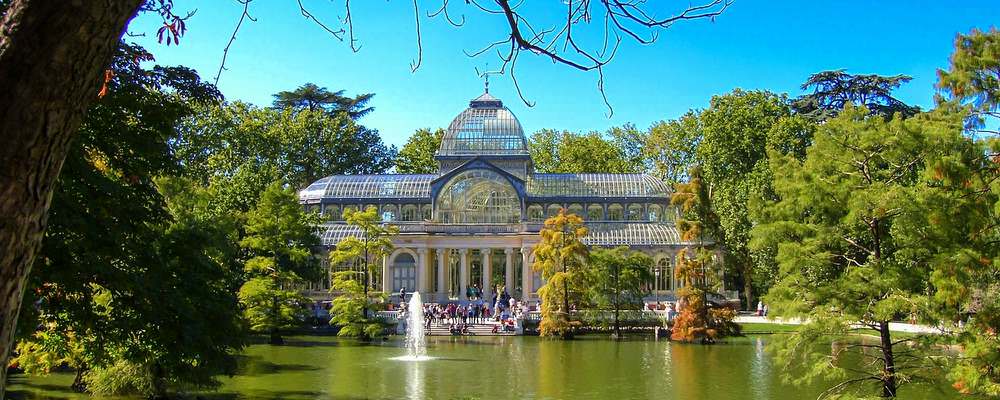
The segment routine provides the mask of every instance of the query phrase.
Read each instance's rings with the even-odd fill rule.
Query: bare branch
[[[227,44],[223,50],[223,55],[218,72],[214,80],[214,84],[217,86],[222,73],[226,68],[225,66],[229,51],[244,21],[248,19],[253,22],[257,21],[249,13],[249,5],[254,0],[236,0],[243,5],[243,11],[233,32]]]

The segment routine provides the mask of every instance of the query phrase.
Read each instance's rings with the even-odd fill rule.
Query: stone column
[[[505,248],[504,250],[506,258],[505,263],[505,280],[504,284],[507,291],[509,295],[514,296],[514,282],[513,259],[513,248]]]
[[[416,249],[418,254],[416,270],[417,277],[416,278],[416,291],[421,292],[422,296],[427,294],[428,290],[427,279],[427,259],[428,249],[424,248]]]
[[[531,252],[533,249],[529,247],[522,247],[522,299],[525,300],[529,300],[533,295],[533,276],[531,264],[529,263],[529,259]]]
[[[382,261],[383,266],[382,269],[382,289],[384,293],[388,294],[392,294],[392,288],[391,273],[390,269],[389,260],[390,256],[385,256]]]
[[[493,288],[492,285],[492,249],[484,248],[479,251],[481,251],[483,267],[482,270],[482,281],[481,285],[484,299],[492,299]]]
[[[437,265],[437,285],[436,289],[437,295],[437,301],[444,302],[447,298],[446,270],[445,257],[446,249],[439,248],[436,249]]]
[[[458,297],[462,300],[467,300],[466,293],[467,288],[469,285],[469,270],[468,257],[469,249],[459,249],[460,254],[459,289]]]

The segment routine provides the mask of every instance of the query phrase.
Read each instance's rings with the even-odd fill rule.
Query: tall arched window
[[[533,204],[528,207],[527,213],[528,211],[528,217],[529,221],[538,222],[544,221],[545,217],[544,210],[542,206],[538,204]]]
[[[655,204],[649,204],[647,207],[648,220],[652,222],[657,222],[662,220],[662,209],[659,205]]]
[[[437,197],[437,209],[438,221],[446,223],[515,223],[520,222],[521,218],[520,200],[516,191],[506,178],[491,170],[475,169],[459,173],[443,186]]]
[[[639,221],[643,220],[642,205],[633,203],[628,206],[628,220],[633,221]]]
[[[658,260],[654,267],[653,274],[654,281],[653,286],[653,291],[668,291],[673,289],[671,285],[672,272],[672,264],[669,256],[664,256]]]
[[[570,204],[567,208],[568,213],[574,214],[581,217],[584,217],[583,206],[579,204]]]
[[[563,207],[559,204],[550,204],[547,208],[546,216],[549,217],[556,216],[562,208]]]
[[[421,218],[425,220],[430,220],[432,215],[432,206],[429,204],[425,204],[421,206]]]
[[[600,221],[604,219],[602,206],[598,204],[590,204],[587,209],[587,220],[594,221]]]
[[[620,221],[624,219],[624,211],[623,207],[619,204],[612,204],[608,206],[608,220],[613,221]]]
[[[398,292],[399,290],[404,288],[411,292],[417,290],[416,285],[416,263],[413,256],[405,252],[396,256],[392,266],[392,287],[394,292]]]
[[[382,207],[382,220],[385,222],[395,221],[398,220],[399,214],[398,210],[396,205],[389,204]]]
[[[407,204],[402,207],[401,212],[401,220],[406,221],[419,221],[419,216],[418,209],[417,205]]]

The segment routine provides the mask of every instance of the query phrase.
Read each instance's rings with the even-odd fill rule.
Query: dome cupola
[[[461,113],[452,121],[443,137],[437,155],[446,157],[463,156],[469,157],[482,156],[528,156],[527,142],[521,125],[515,116],[503,105],[502,101],[491,95],[488,91],[470,101],[468,108]]]

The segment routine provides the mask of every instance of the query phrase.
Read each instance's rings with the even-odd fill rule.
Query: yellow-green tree
[[[680,313],[674,322],[671,332],[671,339],[679,341],[689,342],[714,343],[718,338],[740,334],[739,326],[733,322],[736,313],[732,310],[723,308],[710,308],[707,298],[708,294],[718,291],[721,281],[715,272],[718,268],[716,260],[705,239],[710,237],[714,239],[721,235],[718,219],[711,206],[708,187],[704,182],[700,169],[694,167],[689,174],[690,178],[689,182],[676,185],[676,191],[671,200],[672,204],[680,207],[683,216],[676,221],[683,241],[696,244],[684,248],[679,253],[675,276],[681,287],[678,291]]]
[[[545,336],[557,336],[568,337],[572,336],[573,326],[569,314],[571,298],[583,296],[584,291],[581,287],[585,280],[584,268],[587,268],[588,250],[581,240],[589,233],[581,217],[561,209],[558,214],[546,220],[540,234],[541,240],[535,250],[535,260],[532,269],[541,273],[545,283],[538,291],[542,301],[542,320],[540,324],[540,335]]]
[[[363,307],[346,307],[345,309],[359,309],[362,319],[367,319],[370,297],[369,293],[374,282],[372,277],[378,264],[372,261],[381,260],[390,255],[393,249],[392,238],[399,233],[398,227],[383,223],[376,207],[369,207],[363,211],[359,211],[349,208],[345,210],[343,215],[346,223],[358,227],[362,233],[358,236],[349,236],[337,244],[335,248],[329,255],[330,264],[334,266],[347,264],[360,266],[362,296],[365,303]],[[338,288],[336,281],[351,278],[345,274],[335,275],[334,291]],[[337,301],[345,301],[341,298],[337,298],[333,306],[337,306]],[[342,289],[355,287],[341,284]]]

